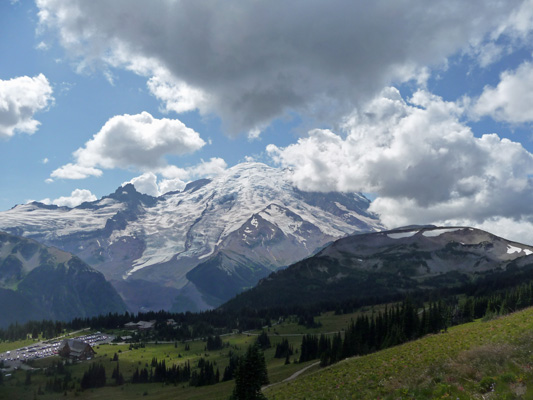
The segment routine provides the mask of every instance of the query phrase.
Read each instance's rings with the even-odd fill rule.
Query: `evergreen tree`
[[[265,359],[262,351],[259,346],[256,344],[249,347],[244,357],[241,358],[239,365],[235,373],[235,387],[231,399],[236,400],[250,400],[265,399],[265,397],[260,390],[262,386],[269,383]]]
[[[117,365],[113,371],[112,374],[111,378],[115,380],[116,385],[120,385],[119,386],[124,384],[124,378],[122,374],[119,369],[119,365],[117,362]]]
[[[229,357],[229,364],[225,369],[223,374],[222,381],[227,381],[233,379],[234,377],[235,372],[238,367],[240,360],[239,356],[235,355],[231,350],[228,355]]]
[[[314,335],[306,335],[302,338],[301,351],[299,361],[300,363],[315,359],[318,357],[319,341],[318,337]]]
[[[293,350],[292,346],[289,345],[289,343],[287,339],[283,339],[281,342],[276,345],[275,358],[283,358],[288,356],[293,355]]]
[[[262,332],[257,338],[256,342],[262,350],[265,350],[271,347],[270,339],[269,338],[266,332],[263,330]]]
[[[105,386],[106,380],[105,369],[102,364],[90,364],[88,371],[85,372],[83,376],[80,384],[82,389],[94,388],[99,387]]]
[[[342,341],[341,334],[339,333],[334,336],[331,346],[330,357],[330,364],[336,363],[337,362],[341,360],[342,354]]]
[[[211,336],[208,337],[206,345],[206,350],[211,351],[222,349],[223,345],[223,343],[221,337],[217,335],[213,337]]]
[[[219,382],[220,375],[218,371],[215,374],[214,364],[210,362],[205,360],[204,358],[200,358],[198,362],[198,367],[199,371],[194,371],[191,376],[189,383],[190,386],[202,386],[215,384]]]

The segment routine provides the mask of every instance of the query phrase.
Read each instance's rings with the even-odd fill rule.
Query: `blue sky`
[[[146,111],[156,118],[176,118],[176,114],[172,115],[160,112],[160,102],[148,92],[145,79],[131,72],[116,70],[113,85],[99,70],[77,72],[75,62],[68,58],[63,48],[45,32],[39,33],[38,10],[34,2],[21,0],[15,3],[2,2],[0,13],[0,50],[4,61],[0,63],[0,79],[7,80],[23,76],[33,77],[43,73],[52,87],[54,100],[49,102],[47,108],[35,112],[35,117],[41,124],[34,134],[16,134],[0,142],[0,167],[8,173],[2,175],[2,187],[6,188],[0,197],[0,208],[6,209],[29,200],[54,199],[68,195],[77,188],[88,189],[99,198],[115,190],[124,182],[140,175],[137,169],[109,169],[100,177],[90,177],[83,181],[64,179],[56,180],[52,183],[45,183],[53,170],[72,161],[72,153],[98,132],[108,119],[116,115],[135,114]],[[204,139],[213,142],[193,154],[176,157],[168,155],[169,160],[181,167],[192,166],[215,157],[222,157],[229,166],[245,161],[245,157],[264,153],[265,143],[263,139],[249,141],[246,136],[230,137],[222,133],[220,120],[216,115],[200,116],[197,112],[191,111],[178,116],[181,121],[198,132]],[[292,140],[284,134],[292,130],[292,123],[274,123],[267,131],[274,141],[288,144]],[[46,49],[39,49],[39,43],[46,43]]]
[[[533,3],[529,1],[437,1],[430,3],[411,0],[365,2],[361,1],[229,1],[209,0],[198,2],[127,0],[84,2],[80,0],[19,0],[0,3],[0,160],[1,180],[0,210],[31,200],[69,206],[106,195],[125,182],[133,181],[139,190],[155,195],[181,188],[187,181],[215,174],[238,163],[253,160],[294,170],[293,182],[303,190],[363,191],[375,197],[372,207],[388,226],[416,223],[469,224],[520,240],[533,242],[533,166],[531,126],[533,119]]]

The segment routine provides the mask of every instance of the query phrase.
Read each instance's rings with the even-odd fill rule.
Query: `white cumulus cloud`
[[[8,80],[0,80],[0,137],[8,138],[12,136],[17,132],[32,134],[38,129],[40,122],[34,119],[34,114],[47,108],[53,101],[52,93],[53,91],[47,79],[42,73],[37,76],[32,78],[27,76],[19,77]]]
[[[505,71],[500,77],[500,81],[496,87],[489,86],[485,87],[479,98],[475,100],[472,109],[473,117],[489,116],[495,120],[513,123],[520,123],[533,122],[533,109],[531,106],[533,103],[533,64],[530,62],[524,62],[514,71]]]
[[[164,103],[163,111],[167,112],[172,111],[179,113],[200,109],[205,110],[208,106],[208,102],[207,95],[201,90],[191,87],[184,82],[176,81],[168,72],[160,71],[159,74],[149,79],[147,84],[151,93]]]
[[[165,164],[163,157],[167,154],[181,155],[198,150],[206,144],[197,132],[185,126],[181,121],[173,119],[157,119],[147,112],[135,115],[124,115],[112,117],[92,139],[74,153],[75,158],[80,165],[91,166],[99,166],[103,168],[127,168],[133,166],[140,168],[152,168]]]
[[[153,172],[148,172],[132,179],[131,181],[123,183],[122,187],[127,183],[132,183],[138,192],[150,195],[156,197],[160,195],[159,188],[157,182],[157,177]]]
[[[95,176],[98,177],[102,175],[102,170],[96,168],[79,165],[71,163],[68,163],[55,170],[51,173],[51,178],[68,179],[84,179],[91,176]]]
[[[203,147],[205,143],[197,132],[185,126],[181,121],[174,119],[156,119],[146,111],[136,115],[126,115],[115,116],[108,120],[97,134],[82,147],[74,152],[75,163],[69,163],[53,171],[51,176],[56,178],[73,179],[81,179],[91,176],[99,176],[103,173],[99,168],[109,169],[116,168],[126,169],[130,168],[147,171],[160,169],[166,166],[165,155],[182,155],[196,151]]]

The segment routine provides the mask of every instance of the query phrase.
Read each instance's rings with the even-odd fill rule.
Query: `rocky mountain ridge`
[[[238,296],[222,307],[240,307],[244,306],[262,308],[284,305],[308,304],[353,298],[357,298],[364,302],[374,298],[400,298],[410,291],[433,290],[437,289],[454,290],[484,279],[490,281],[497,277],[513,279],[525,271],[533,270],[533,246],[512,242],[478,229],[463,227],[412,226],[383,232],[354,235],[339,239],[313,256],[298,262],[283,270],[272,274],[263,280],[254,288]]]

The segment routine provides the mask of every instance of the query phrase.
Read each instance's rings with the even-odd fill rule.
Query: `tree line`
[[[490,318],[520,310],[533,305],[533,282],[528,282],[513,288],[498,290],[489,294],[465,296],[463,297],[453,296],[437,301],[426,303],[407,297],[403,302],[371,315],[361,315],[349,325],[344,334],[338,333],[331,338],[324,335],[304,335],[301,344],[299,362],[303,362],[319,358],[322,366],[330,365],[348,357],[363,355],[414,340],[428,334],[446,331],[449,326],[470,322],[479,318]]]
[[[401,303],[371,315],[362,315],[350,323],[344,334],[338,333],[331,338],[325,335],[305,335],[302,340],[299,362],[304,362],[315,359],[320,359],[322,366],[329,365],[348,357],[366,354],[403,343],[409,340],[413,340],[429,333],[435,333],[446,329],[448,325],[448,306],[442,301],[432,303],[420,313],[417,306],[408,298]]]

